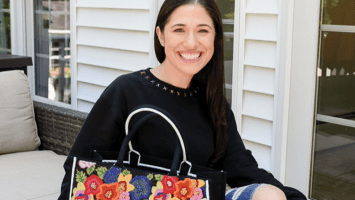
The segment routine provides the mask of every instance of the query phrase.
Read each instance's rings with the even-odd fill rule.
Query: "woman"
[[[235,119],[230,107],[223,96],[224,75],[223,42],[223,35],[221,19],[216,3],[212,0],[166,0],[159,13],[156,25],[155,44],[156,55],[161,65],[153,69],[146,69],[119,77],[108,86],[96,103],[87,118],[76,140],[64,165],[66,172],[62,186],[62,193],[59,199],[65,199],[69,198],[70,174],[70,161],[72,156],[84,157],[89,156],[90,150],[111,151],[118,151],[125,136],[124,131],[124,124],[128,114],[134,107],[144,104],[151,104],[167,111],[179,122],[181,133],[184,139],[189,161],[200,166],[210,167],[227,172],[227,183],[234,188],[226,193],[226,199],[243,199],[264,200],[293,199],[306,199],[303,194],[292,188],[285,187],[266,171],[258,168],[257,164],[250,151],[245,149],[237,129]],[[137,149],[143,154],[165,158],[171,158],[174,150],[171,140],[163,133],[172,129],[161,119],[153,119],[145,126],[150,128],[140,132],[134,140],[137,145]]]

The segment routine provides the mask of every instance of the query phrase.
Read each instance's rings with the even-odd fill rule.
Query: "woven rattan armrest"
[[[38,129],[38,134],[41,141],[40,150],[51,150],[58,154],[63,155],[68,155],[69,152],[88,114],[86,113],[70,109],[56,106],[34,101],[35,118]]]

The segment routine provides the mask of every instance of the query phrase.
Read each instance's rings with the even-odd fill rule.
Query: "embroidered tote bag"
[[[186,159],[185,145],[178,129],[175,125],[172,120],[176,121],[169,113],[157,107],[149,105],[144,105],[136,108],[128,117],[125,124],[126,136],[123,142],[117,159],[114,163],[105,161],[97,152],[93,158],[73,158],[70,193],[70,200],[162,200],[215,200],[224,199],[225,186],[226,182],[226,173],[219,171],[194,165]],[[162,159],[145,156],[141,157],[140,153],[132,148],[131,140],[141,125],[148,120],[155,117],[163,117],[172,127],[176,133],[172,138],[176,138],[174,142],[176,147],[173,160],[169,161]],[[128,131],[129,121],[135,114],[144,111],[152,112],[143,117]],[[127,152],[129,148],[128,161],[123,161]],[[166,167],[167,163],[171,164],[170,169]],[[182,162],[179,161],[182,153]]]

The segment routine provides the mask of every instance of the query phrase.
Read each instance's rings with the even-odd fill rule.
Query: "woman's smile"
[[[202,52],[193,51],[195,52],[190,51],[186,52],[187,51],[183,52],[179,52],[177,53],[182,61],[186,63],[194,63],[199,61],[200,59],[201,61],[202,56]]]

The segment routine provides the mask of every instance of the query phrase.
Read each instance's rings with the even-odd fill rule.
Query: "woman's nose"
[[[189,33],[186,37],[184,43],[185,47],[189,49],[193,49],[197,47],[198,42],[195,34],[193,33]]]

